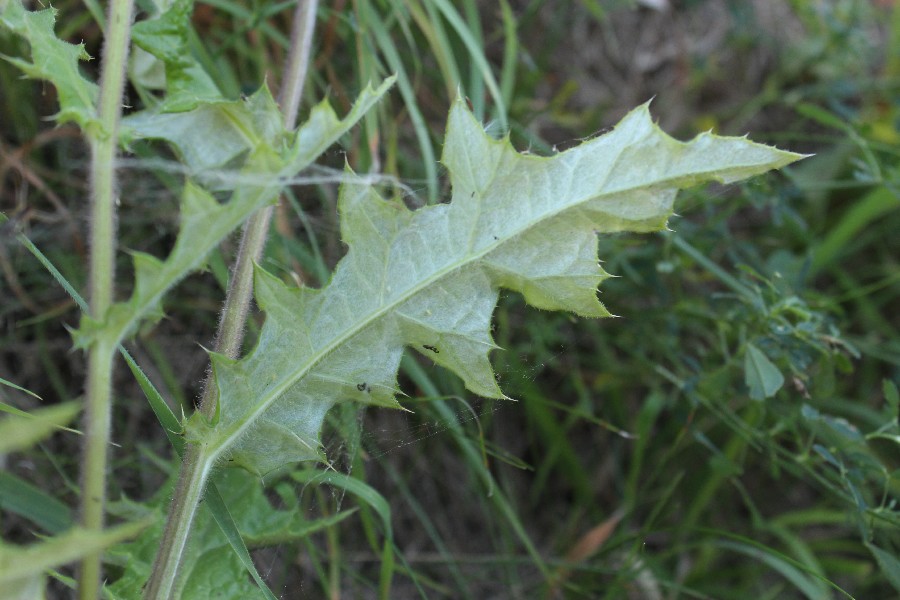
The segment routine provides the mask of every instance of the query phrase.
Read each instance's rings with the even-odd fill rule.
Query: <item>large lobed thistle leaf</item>
[[[209,461],[224,458],[262,475],[291,462],[320,459],[318,438],[325,413],[337,402],[346,400],[396,407],[396,375],[403,348],[409,345],[460,376],[469,390],[485,397],[502,397],[487,356],[494,347],[489,324],[501,287],[521,292],[530,304],[546,310],[565,310],[592,318],[609,314],[596,298],[596,287],[607,275],[598,264],[596,234],[623,231],[650,232],[665,227],[678,189],[710,180],[731,182],[789,164],[802,156],[744,140],[704,134],[685,144],[668,137],[651,120],[647,104],[634,110],[610,133],[549,158],[518,154],[507,140],[492,140],[459,101],[451,110],[442,160],[450,174],[453,191],[452,202],[411,211],[398,202],[385,201],[361,179],[344,184],[340,197],[341,235],[350,249],[322,290],[290,288],[258,268],[255,296],[268,315],[255,349],[241,361],[213,355],[215,379],[219,392],[219,414],[213,424],[196,415],[188,424],[189,441],[201,444]]]

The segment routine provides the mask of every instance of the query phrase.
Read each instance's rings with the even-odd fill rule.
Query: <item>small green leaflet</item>
[[[189,441],[204,445],[209,461],[224,457],[261,475],[295,461],[320,459],[318,438],[323,418],[334,403],[349,400],[371,405],[396,406],[396,374],[403,349],[407,344],[460,376],[470,391],[486,397],[502,398],[487,355],[496,347],[490,335],[490,321],[501,287],[520,292],[531,305],[548,310],[565,310],[592,318],[609,314],[596,297],[596,287],[608,276],[598,265],[596,234],[623,231],[651,232],[665,227],[678,189],[711,180],[731,182],[783,166],[803,157],[746,140],[703,134],[684,144],[664,134],[652,121],[647,104],[634,110],[611,132],[550,158],[518,154],[507,140],[492,140],[459,100],[451,110],[442,161],[449,172],[453,190],[452,202],[410,211],[402,203],[383,200],[371,187],[348,172],[339,200],[342,239],[350,248],[323,290],[289,288],[261,269],[257,271],[255,296],[268,315],[256,347],[244,360],[234,361],[218,355],[212,357],[222,417],[213,425],[196,416],[187,425]]]
[[[784,377],[780,371],[761,350],[751,343],[746,344],[744,365],[745,375],[745,382],[749,389],[749,396],[755,400],[763,400],[774,395],[784,385]]]

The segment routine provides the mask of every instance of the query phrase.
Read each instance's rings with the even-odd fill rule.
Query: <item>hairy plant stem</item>
[[[182,554],[187,543],[194,517],[212,468],[212,459],[205,454],[202,447],[192,444],[187,446],[163,537],[145,593],[146,599],[167,600],[172,595]],[[262,208],[250,218],[244,228],[214,347],[215,351],[231,358],[237,358],[240,352],[253,288],[253,265],[261,256],[266,242],[274,206]],[[278,99],[287,130],[294,128],[310,57],[318,0],[300,1],[297,6],[292,27],[291,46]],[[217,395],[212,372],[204,384],[199,411],[210,421],[214,419],[217,408]]]
[[[110,2],[102,60],[98,114],[99,130],[86,131],[91,146],[90,314],[95,319],[102,320],[113,301],[114,277],[116,181],[115,162],[125,76],[124,68],[128,52],[134,0],[114,0]],[[107,456],[110,437],[112,385],[112,363],[117,344],[101,337],[89,347],[82,467],[81,504],[81,523],[86,529],[100,531],[104,525],[106,490]],[[101,571],[101,551],[85,555],[81,563],[78,576],[78,597],[82,600],[95,600],[99,595]]]

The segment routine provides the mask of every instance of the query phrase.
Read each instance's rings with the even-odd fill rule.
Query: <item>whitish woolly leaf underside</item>
[[[396,377],[403,346],[411,346],[459,375],[474,394],[502,398],[487,355],[495,347],[490,334],[490,321],[501,286],[519,292],[534,306],[596,318],[608,314],[596,297],[596,287],[607,275],[598,264],[596,234],[620,231],[648,232],[665,227],[678,189],[713,179],[727,183],[785,165],[802,157],[738,138],[726,138],[704,134],[685,144],[668,137],[652,122],[646,105],[633,111],[610,133],[550,158],[518,154],[507,141],[490,138],[461,102],[451,110],[442,161],[451,175],[453,201],[412,212],[400,203],[386,201],[362,182],[344,184],[340,197],[341,235],[350,248],[324,289],[291,289],[259,269],[255,294],[268,315],[255,350],[238,362],[215,356],[213,362],[220,395],[221,419],[214,427],[193,421],[190,436],[206,444],[212,456],[225,455],[251,470],[263,474],[291,462],[320,458],[318,438],[324,416],[334,403],[345,400],[396,407]]]

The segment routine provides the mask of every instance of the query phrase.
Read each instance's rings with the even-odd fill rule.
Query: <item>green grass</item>
[[[569,2],[551,15],[545,4],[358,0],[321,8],[310,102],[328,93],[339,107],[370,81],[396,71],[398,91],[347,138],[343,148],[356,171],[379,170],[406,184],[395,193],[416,205],[443,199],[447,181],[436,164],[447,106],[459,89],[498,133],[508,126],[517,145],[540,153],[613,123],[626,103],[657,95],[652,111],[687,137],[707,127],[765,137],[785,148],[817,154],[796,168],[734,188],[684,193],[675,233],[644,239],[622,236],[600,240],[605,269],[621,277],[604,283],[600,297],[618,319],[590,322],[529,309],[517,296],[505,294],[496,317],[499,352],[494,355],[504,391],[519,402],[484,401],[466,392],[459,381],[421,358],[405,358],[402,381],[410,412],[333,413],[326,439],[334,485],[306,486],[303,470],[266,482],[273,506],[294,502],[308,519],[359,509],[299,543],[286,541],[252,553],[275,594],[295,598],[374,596],[389,584],[392,598],[564,597],[569,598],[881,598],[898,594],[898,445],[896,383],[900,379],[898,134],[900,65],[875,55],[895,56],[900,37],[900,11],[850,1],[781,3],[803,35],[783,37],[748,3],[728,3],[730,13],[712,12],[712,2],[682,3],[668,22],[689,40],[702,37],[685,20],[692,15],[722,29],[718,64],[699,53],[676,56],[643,73],[629,51],[632,32],[663,26],[659,15],[606,2]],[[85,289],[83,147],[41,119],[54,111],[52,89],[21,79],[4,63],[0,67],[2,209],[77,290]],[[0,377],[41,395],[45,404],[80,398],[84,364],[64,329],[77,323],[78,310],[52,276],[5,228],[2,249]],[[222,296],[221,284],[235,247],[231,242],[208,274],[184,282],[166,304],[168,317],[127,345],[162,395],[189,411],[207,364],[202,345],[209,345]],[[289,4],[221,1],[199,5],[195,51],[235,96],[274,79],[286,49]],[[76,435],[63,433],[7,459],[0,494],[4,540],[23,542],[65,526],[54,507],[77,505]],[[343,252],[336,230],[333,185],[298,186],[277,220],[263,263],[320,284]],[[128,370],[117,369],[113,497],[148,501],[173,469],[167,443]],[[124,183],[123,246],[162,254],[173,239],[172,198],[150,170],[139,169]],[[764,401],[750,399],[743,365],[749,343],[785,376],[784,387]],[[84,39],[97,56],[95,19],[79,3],[61,2],[71,40]],[[2,385],[0,401],[28,411],[41,405],[36,399]],[[617,523],[597,539],[584,536],[605,522]],[[22,53],[13,40],[0,39],[3,54]],[[334,152],[325,162],[339,169],[344,156]]]

